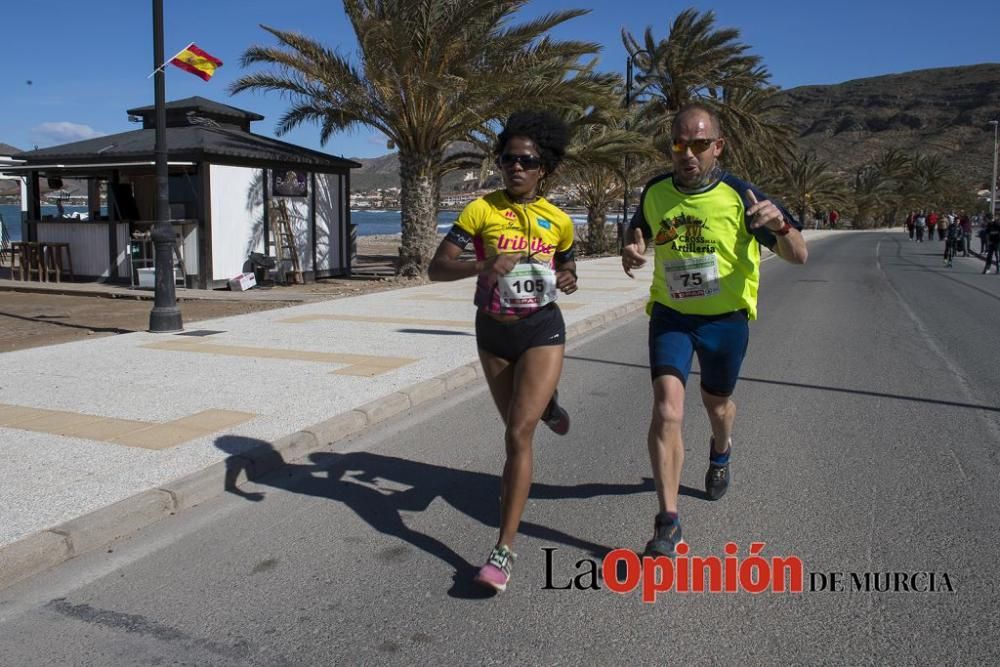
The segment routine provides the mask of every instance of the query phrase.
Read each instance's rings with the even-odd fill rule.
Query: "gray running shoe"
[[[643,556],[656,557],[664,556],[670,558],[676,557],[676,547],[682,540],[682,533],[679,519],[673,521],[664,511],[656,515],[654,522],[654,536],[646,545]]]

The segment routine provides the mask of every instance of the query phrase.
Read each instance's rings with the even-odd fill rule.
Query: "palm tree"
[[[606,223],[608,209],[621,201],[626,183],[636,183],[635,177],[645,160],[655,157],[656,152],[646,133],[628,129],[633,125],[632,112],[620,108],[622,100],[616,95],[609,95],[602,106],[585,112],[579,111],[566,114],[566,119],[571,129],[571,141],[565,161],[556,175],[556,182],[572,185],[587,211],[587,232],[585,250],[590,253],[601,253],[607,250]],[[623,162],[623,157],[630,158]]]
[[[889,227],[894,226],[900,210],[906,210],[910,196],[907,190],[907,182],[912,177],[913,163],[910,157],[897,149],[892,148],[885,151],[874,161],[873,165],[888,182],[887,186],[891,191],[886,197],[883,225]]]
[[[623,29],[622,36],[624,44],[629,53],[635,55],[644,50],[647,55],[635,59],[641,73],[636,77],[640,92],[653,96],[647,108],[647,114],[659,118],[671,115],[689,102],[718,100],[724,88],[752,88],[764,82],[769,74],[760,66],[761,58],[745,54],[750,47],[737,41],[740,34],[739,29],[715,29],[715,12],[711,11],[700,14],[692,7],[680,13],[674,20],[667,38],[657,42],[650,28],[645,29],[642,42]]]
[[[775,180],[772,187],[775,194],[782,198],[785,204],[793,210],[801,222],[805,223],[807,214],[811,211],[826,210],[837,207],[842,207],[845,202],[842,181],[831,171],[828,162],[818,160],[814,152],[809,152],[804,156],[796,158],[785,164],[780,174]]]
[[[870,164],[861,167],[856,172],[850,183],[850,197],[848,201],[848,212],[855,228],[868,228],[885,205],[891,194],[891,182],[874,166]]]
[[[747,177],[754,178],[776,170],[783,161],[791,157],[792,141],[788,130],[770,119],[776,110],[774,97],[777,89],[768,84],[770,76],[760,57],[746,54],[750,47],[738,41],[740,32],[733,28],[716,29],[714,12],[699,13],[690,7],[676,16],[666,39],[657,41],[649,27],[641,41],[626,31],[621,32],[625,48],[634,56],[641,73],[636,78],[641,92],[652,96],[643,106],[643,117],[657,124],[657,143],[665,149],[670,135],[670,126],[676,112],[688,103],[699,102],[713,109],[719,117],[727,140],[727,149],[722,158],[726,165]]]
[[[725,88],[721,106],[715,106],[720,117],[726,142],[721,159],[727,169],[754,181],[766,179],[768,175],[781,173],[786,165],[796,160],[791,128],[781,124],[776,120],[776,114],[780,109],[777,96],[778,88],[770,86],[760,86],[751,88]]]
[[[441,175],[461,161],[445,154],[450,143],[468,139],[470,133],[507,116],[511,111],[545,100],[547,109],[585,105],[592,96],[604,93],[615,77],[593,73],[591,65],[582,61],[599,51],[599,44],[574,40],[558,41],[546,35],[551,29],[588,12],[584,10],[557,11],[521,24],[512,23],[515,15],[529,0],[344,0],[344,6],[359,45],[358,64],[306,35],[261,26],[279,41],[279,46],[253,46],[244,51],[242,65],[265,64],[274,69],[245,75],[231,86],[231,92],[274,91],[288,97],[290,106],[278,123],[278,135],[307,122],[318,122],[323,145],[336,132],[367,126],[383,133],[398,151],[400,164],[402,237],[397,270],[403,276],[424,275],[436,242],[436,223]]]

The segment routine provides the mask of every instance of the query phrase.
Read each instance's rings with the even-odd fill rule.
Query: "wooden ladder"
[[[303,284],[304,280],[300,265],[295,238],[289,220],[286,206],[284,201],[276,201],[272,206],[274,230],[275,254],[279,267],[284,260],[290,261],[292,269],[283,276],[285,283]],[[292,277],[290,282],[288,278],[289,273]]]

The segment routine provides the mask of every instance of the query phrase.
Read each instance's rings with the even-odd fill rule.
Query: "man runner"
[[[701,372],[701,397],[711,423],[710,455],[705,484],[709,499],[721,499],[730,482],[731,436],[736,410],[732,395],[747,346],[750,320],[756,319],[760,255],[758,241],[792,264],[805,264],[808,252],[797,221],[753,186],[723,171],[717,162],[725,143],[718,117],[707,107],[693,103],[679,111],[673,121],[671,152],[673,171],[649,181],[643,191],[638,209],[630,224],[630,241],[622,251],[623,269],[632,278],[632,269],[645,265],[645,244],[652,238],[655,250],[655,267],[647,311],[650,315],[649,348],[654,403],[647,443],[660,507],[654,521],[654,534],[644,552],[651,556],[673,556],[682,536],[678,514],[678,491],[683,460],[682,425],[686,383],[694,353],[698,355]]]

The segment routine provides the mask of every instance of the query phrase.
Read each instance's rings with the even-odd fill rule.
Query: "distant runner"
[[[988,272],[993,262],[996,266],[996,273],[1000,274],[1000,221],[994,220],[987,214],[987,223],[985,229],[985,234],[986,256],[983,274]]]

